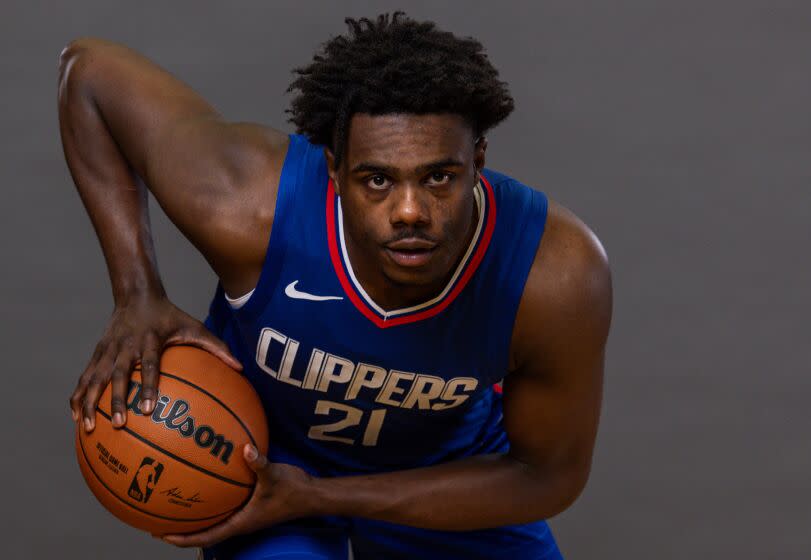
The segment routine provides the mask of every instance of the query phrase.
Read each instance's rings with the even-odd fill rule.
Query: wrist
[[[315,510],[313,515],[375,518],[383,511],[388,511],[395,507],[396,498],[389,488],[374,481],[381,475],[351,475],[347,476],[327,477],[314,479],[313,488],[311,496]]]
[[[307,510],[307,516],[318,516],[347,515],[344,508],[338,507],[341,502],[340,498],[336,497],[337,491],[336,478],[329,477],[321,478],[312,476],[306,492],[306,497],[302,500]]]
[[[113,298],[116,307],[125,307],[136,303],[166,299],[167,295],[160,279],[155,277],[134,274],[127,276],[126,280],[115,283],[113,289]]]

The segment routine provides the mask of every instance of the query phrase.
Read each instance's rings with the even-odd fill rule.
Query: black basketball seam
[[[225,410],[231,414],[234,418],[243,428],[254,446],[257,447],[256,442],[250,431],[240,418],[224,403],[214,395],[204,389],[189,381],[172,374],[161,371],[159,375],[164,375],[171,378],[186,384],[196,389],[209,397],[222,406]],[[134,371],[141,371],[141,367],[139,365],[135,366]]]
[[[149,516],[171,521],[188,522],[196,522],[208,520],[224,516],[233,512],[243,506],[234,508],[212,516],[200,518],[190,519],[175,518],[161,515],[149,512],[131,504],[118,495],[115,491],[106,484],[97,473],[93,467],[86,453],[83,443],[83,438],[79,436],[79,443],[82,454],[88,467],[98,482],[114,497],[129,507]]]
[[[155,449],[180,462],[201,472],[230,484],[246,488],[253,488],[254,484],[248,484],[242,483],[210,471],[204,468],[194,464],[180,457],[148,440],[127,427],[123,425],[120,429],[125,431],[137,439]],[[111,417],[98,407],[97,412],[106,419],[111,422]]]

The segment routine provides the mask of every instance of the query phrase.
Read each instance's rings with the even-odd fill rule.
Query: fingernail
[[[79,417],[79,416],[78,412],[72,409],[71,410],[71,415],[74,422],[78,421]]]
[[[257,449],[250,445],[246,445],[246,456],[249,460],[253,461],[254,459],[255,461],[258,456],[258,454]]]
[[[92,421],[88,418],[84,418],[84,426],[85,430],[89,432],[93,429],[93,425]]]
[[[142,412],[147,413],[151,413],[154,405],[154,401],[151,399],[146,399],[141,402],[140,408]]]
[[[124,423],[124,419],[123,415],[119,412],[116,412],[113,417],[113,425],[117,427],[121,427]]]

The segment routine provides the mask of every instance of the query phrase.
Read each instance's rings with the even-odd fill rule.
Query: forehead
[[[351,163],[364,162],[384,163],[403,168],[445,158],[465,159],[472,154],[475,143],[472,128],[460,115],[450,114],[429,114],[425,115],[403,114],[371,115],[357,112],[351,119],[345,157],[346,161]]]

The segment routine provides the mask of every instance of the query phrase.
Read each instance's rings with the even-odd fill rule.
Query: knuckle
[[[86,385],[87,391],[93,390],[99,386],[104,387],[109,381],[111,376],[109,370],[97,370],[89,376]]]
[[[106,385],[110,380],[112,374],[113,368],[111,367],[109,368],[97,369],[90,377],[89,385]]]
[[[145,358],[141,360],[141,366],[144,371],[152,371],[156,370],[158,365],[156,360],[150,357],[149,358]]]
[[[109,376],[99,373],[95,373],[97,374],[92,375],[88,382],[88,392],[95,391],[99,388],[105,386],[109,380]]]
[[[124,336],[119,342],[119,347],[123,349],[132,350],[135,346],[135,339],[131,336]]]
[[[162,336],[157,329],[152,328],[148,330],[144,333],[143,338],[144,344],[148,347],[153,347],[157,346]]]
[[[189,337],[191,333],[190,329],[186,326],[182,326],[175,329],[174,334],[171,338],[173,340],[180,340],[185,339]]]
[[[154,400],[157,396],[157,391],[153,384],[147,384],[145,383],[142,387],[142,397],[145,399],[152,399]]]
[[[123,410],[125,407],[125,401],[122,397],[118,396],[113,396],[111,399],[111,405],[112,409],[119,411]]]

